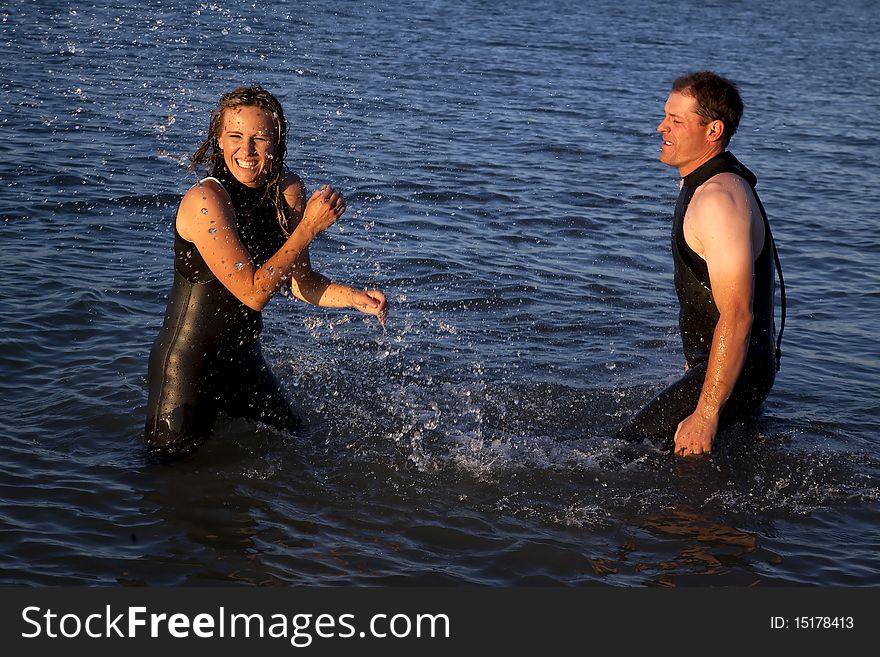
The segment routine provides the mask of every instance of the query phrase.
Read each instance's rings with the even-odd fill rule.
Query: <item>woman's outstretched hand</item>
[[[345,199],[340,193],[328,185],[322,185],[313,193],[306,206],[301,224],[315,236],[333,224],[342,216],[346,209]]]
[[[388,304],[385,296],[380,290],[353,290],[352,297],[352,306],[356,309],[364,313],[377,316],[380,324],[384,327],[388,312]]]

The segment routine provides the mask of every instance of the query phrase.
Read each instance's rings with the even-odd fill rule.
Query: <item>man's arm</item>
[[[754,287],[754,260],[764,236],[753,234],[756,208],[751,191],[743,180],[730,174],[722,174],[718,179],[705,184],[691,202],[685,222],[685,237],[691,247],[706,260],[714,299],[720,316],[713,335],[706,377],[696,409],[692,414],[680,423],[674,438],[674,452],[681,455],[709,453],[717,430],[720,413],[740,375],[745,361],[753,319],[752,306]]]

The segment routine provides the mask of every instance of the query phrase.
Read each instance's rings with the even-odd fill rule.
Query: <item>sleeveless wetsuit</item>
[[[774,262],[778,265],[774,242],[765,211],[755,191],[756,177],[730,153],[724,151],[685,177],[676,205],[672,231],[672,248],[675,286],[680,305],[679,324],[688,370],[682,378],[664,390],[629,422],[622,432],[623,437],[668,442],[670,447],[679,423],[695,410],[705,380],[712,341],[719,314],[713,298],[706,262],[687,245],[684,235],[684,218],[689,204],[698,187],[719,173],[732,173],[746,180],[752,189],[763,219],[765,232],[764,244],[754,263],[753,321],[744,367],[722,412],[719,427],[734,421],[754,419],[772,386],[778,369],[779,343],[775,345],[774,300],[775,291]]]
[[[281,386],[263,358],[259,338],[263,325],[261,313],[245,306],[215,278],[194,245],[180,236],[175,227],[174,234],[175,263],[173,284],[168,300],[163,326],[152,347],[148,369],[149,396],[144,442],[159,457],[178,457],[193,450],[211,434],[219,411],[231,417],[243,417],[288,430],[296,429],[300,422]],[[285,242],[286,236],[279,225],[274,205],[265,194],[265,188],[250,189],[236,181],[222,162],[212,176],[230,195],[235,211],[238,232],[256,267],[265,263]]]

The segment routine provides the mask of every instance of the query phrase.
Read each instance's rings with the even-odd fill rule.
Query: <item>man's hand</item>
[[[710,453],[712,445],[718,426],[718,416],[706,416],[698,410],[686,418],[679,424],[674,437],[674,454],[681,456],[686,456]]]

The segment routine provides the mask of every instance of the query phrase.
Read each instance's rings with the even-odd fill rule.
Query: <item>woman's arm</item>
[[[360,290],[344,284],[336,283],[312,269],[307,247],[297,260],[290,283],[292,293],[301,300],[316,306],[339,308],[354,308],[367,314],[376,315],[383,327],[387,314],[387,301],[385,296],[380,290]]]
[[[215,181],[207,180],[191,188],[184,196],[179,207],[176,220],[177,230],[184,239],[194,243],[211,271],[222,284],[241,302],[254,310],[260,311],[290,276],[298,258],[317,234],[334,223],[345,211],[344,201],[338,193],[326,186],[315,192],[302,214],[302,219],[281,248],[261,268],[255,266],[237,231],[234,208],[226,191]]]
[[[354,308],[367,314],[376,315],[383,327],[387,314],[387,301],[384,294],[378,290],[360,290],[347,285],[336,283],[312,269],[308,247],[298,256],[292,272],[290,283],[291,292],[299,299],[316,306],[339,308]],[[305,196],[305,187],[301,180],[293,174],[289,174],[288,185],[285,190],[285,198],[290,209],[291,224],[298,227],[296,223],[302,215],[302,200]]]

